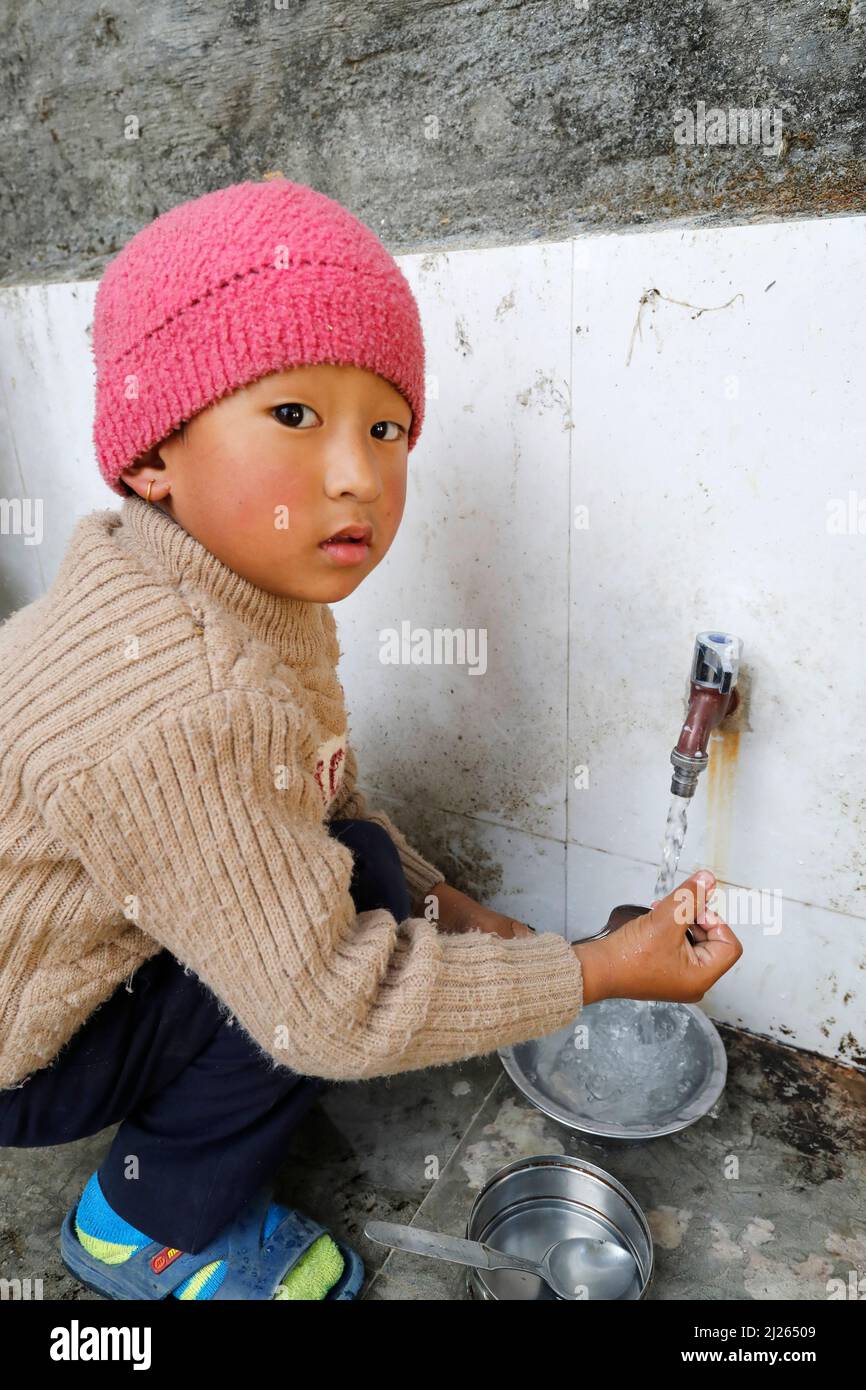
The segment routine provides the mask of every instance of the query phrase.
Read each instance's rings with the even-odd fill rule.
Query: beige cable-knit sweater
[[[50,592],[0,623],[0,1088],[9,1088],[51,1061],[86,1019],[146,959],[165,947],[199,976],[268,1056],[300,1073],[334,1079],[364,1078],[444,1064],[558,1030],[582,1009],[582,973],[576,954],[559,934],[510,940],[478,931],[448,935],[421,914],[398,924],[386,909],[356,913],[349,891],[353,855],[326,831],[328,818],[361,817],[383,824],[396,842],[416,912],[444,874],[413,849],[384,813],[369,809],[355,782],[357,766],[348,738],[335,622],[330,606],[274,596],[234,573],[164,511],[132,495],[118,509],[92,512],[78,521]]]

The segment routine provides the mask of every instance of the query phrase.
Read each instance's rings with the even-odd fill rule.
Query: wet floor
[[[474,1197],[494,1171],[520,1157],[544,1152],[580,1155],[613,1173],[636,1197],[650,1222],[655,1248],[655,1272],[649,1299],[824,1299],[856,1278],[866,1279],[866,1074],[720,1025],[729,1063],[727,1088],[711,1114],[679,1135],[634,1145],[598,1143],[573,1134],[529,1105],[505,1074],[496,1055],[388,1079],[338,1085],[321,1099],[292,1137],[275,1186],[276,1197],[326,1224],[360,1251],[368,1271],[361,1297],[381,1300],[466,1299],[466,1270],[418,1256],[388,1250],[363,1236],[363,1225],[373,1217],[461,1235]],[[59,1259],[58,1232],[62,1218],[101,1159],[114,1129],[57,1149],[0,1150],[0,1278],[42,1278],[45,1299],[96,1298],[68,1275]]]

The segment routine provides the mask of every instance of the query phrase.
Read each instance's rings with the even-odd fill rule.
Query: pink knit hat
[[[392,383],[413,410],[408,449],[418,441],[424,414],[424,345],[418,307],[406,277],[378,237],[338,202],[311,188],[280,176],[261,182],[247,181],[220,189],[168,210],[136,234],[105,269],[96,294],[92,339],[97,375],[93,438],[103,478],[118,495],[127,496],[119,474],[207,405],[273,371],[320,363],[348,364],[372,371]]]

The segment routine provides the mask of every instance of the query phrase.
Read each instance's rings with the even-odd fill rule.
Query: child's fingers
[[[695,924],[705,925],[707,908],[706,904],[717,882],[711,871],[703,869],[697,871],[674,890],[664,902],[672,905],[674,920],[678,926],[686,927]]]
[[[708,919],[706,930],[706,936],[710,941],[738,947],[742,949],[739,939],[728,924],[726,923],[714,913],[707,913]],[[709,921],[710,916],[715,920]]]
[[[700,963],[709,973],[707,988],[725,973],[743,953],[742,945],[731,930],[725,923],[717,927],[712,927],[710,936],[696,945],[694,949]]]

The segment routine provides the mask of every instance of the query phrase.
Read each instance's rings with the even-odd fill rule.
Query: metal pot
[[[653,1246],[649,1225],[634,1196],[611,1174],[584,1159],[567,1155],[536,1155],[513,1162],[495,1173],[476,1196],[466,1224],[466,1237],[526,1257],[542,1259],[548,1248],[558,1240],[584,1235],[612,1240],[629,1250],[635,1261],[635,1277],[631,1288],[621,1298],[637,1302],[645,1298],[653,1277]],[[512,1270],[483,1270],[470,1268],[467,1272],[467,1286],[470,1298],[491,1301],[564,1301],[539,1277]],[[590,1288],[586,1301],[593,1300]]]

